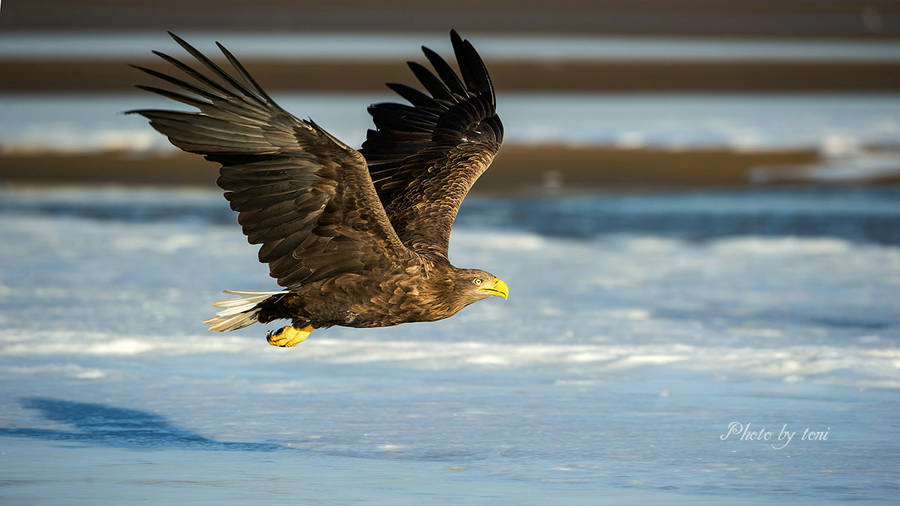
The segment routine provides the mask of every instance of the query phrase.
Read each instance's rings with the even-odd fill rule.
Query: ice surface
[[[895,421],[900,402],[900,194],[896,188],[617,195],[556,199],[470,200],[462,210],[450,255],[456,265],[486,268],[510,284],[511,298],[483,301],[442,322],[366,330],[337,328],[316,331],[302,346],[288,350],[269,347],[259,324],[231,334],[210,334],[202,323],[223,289],[259,291],[276,289],[217,192],[104,189],[7,189],[0,191],[0,498],[2,502],[171,503],[425,502],[540,503],[572,502],[767,503],[856,499],[890,503],[900,485],[900,431]],[[721,437],[734,420],[778,435],[783,425],[799,434],[789,445]],[[805,428],[828,433],[828,440],[799,440]]]
[[[807,148],[818,149],[828,156],[852,156],[869,145],[896,149],[900,132],[900,96],[893,94],[822,94],[808,95],[786,94],[576,94],[504,93],[498,97],[498,111],[505,124],[505,141],[512,143],[554,143],[615,145],[627,148],[644,147],[669,148],[722,147],[749,150],[760,149]],[[184,106],[150,94],[88,96],[10,94],[0,96],[0,148],[7,151],[129,149],[133,150],[174,149],[164,138],[151,130],[141,116],[123,116],[122,111],[138,108],[179,108]],[[310,117],[351,146],[360,146],[372,121],[365,110],[370,103],[401,100],[395,94],[274,93],[274,98],[287,110],[300,117]]]
[[[850,95],[633,94],[503,94],[497,105],[506,126],[507,143],[532,144],[601,145],[625,148],[689,149],[714,147],[741,150],[818,149],[826,159],[823,163],[777,172],[760,166],[751,179],[762,182],[785,177],[835,182],[862,180],[900,174],[900,157],[897,150],[900,137],[900,99],[894,94]],[[150,129],[142,117],[122,115],[123,111],[138,108],[184,108],[179,104],[147,94],[127,94],[90,97],[81,96],[12,94],[0,96],[0,151],[9,153],[76,152],[119,150],[139,152],[176,150],[166,139]],[[372,123],[364,108],[371,103],[399,100],[389,94],[280,94],[275,96],[282,106],[300,117],[311,117],[347,144],[359,147]]]

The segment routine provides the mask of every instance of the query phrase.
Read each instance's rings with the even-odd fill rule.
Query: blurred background
[[[299,116],[310,116],[353,146],[360,144],[370,123],[365,105],[393,98],[383,83],[414,81],[402,62],[421,58],[421,43],[447,53],[449,26],[471,38],[490,65],[508,135],[501,157],[475,190],[496,192],[649,186],[733,186],[793,183],[881,183],[898,181],[900,58],[900,7],[894,2],[840,0],[797,2],[566,2],[551,5],[511,2],[446,4],[410,2],[384,6],[358,1],[310,5],[306,2],[270,1],[248,5],[242,2],[14,2],[6,4],[0,22],[0,57],[4,70],[0,99],[0,177],[8,181],[211,184],[216,168],[179,153],[136,118],[121,115],[125,109],[162,106],[165,101],[137,93],[133,85],[153,81],[127,64],[162,68],[151,49],[183,54],[164,32],[173,29],[202,49],[213,52],[215,39],[230,47],[283,105]]]
[[[162,503],[425,502],[593,503],[597,501],[732,504],[861,500],[891,503],[900,487],[900,396],[900,4],[894,0],[434,2],[154,1],[4,1],[0,13],[0,476],[0,502],[128,503],[151,497]],[[424,61],[422,43],[451,59],[450,28],[474,42],[492,76],[506,133],[503,149],[462,207],[450,246],[454,264],[490,270],[511,285],[510,301],[482,301],[447,321],[390,328],[320,330],[296,350],[266,346],[262,325],[214,336],[203,325],[222,289],[275,290],[215,184],[216,166],[174,148],[128,109],[182,106],[134,89],[134,84],[158,84],[128,64],[164,69],[151,50],[186,56],[165,32],[170,29],[212,56],[220,40],[286,110],[314,120],[351,146],[359,146],[371,124],[366,105],[396,100],[384,82],[415,83],[406,60]],[[722,437],[732,421],[753,430],[798,432],[790,444]],[[805,430],[830,434],[825,440],[800,439]]]

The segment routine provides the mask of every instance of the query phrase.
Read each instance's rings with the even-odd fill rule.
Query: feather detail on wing
[[[197,108],[200,112],[184,112],[165,110],[138,110],[129,112],[143,115],[176,146],[221,164],[218,185],[223,189],[250,243],[261,244],[259,259],[270,266],[270,273],[283,287],[292,287],[338,274],[386,268],[411,254],[402,244],[393,229],[378,198],[361,154],[343,144],[311,121],[300,120],[280,108],[266,93],[231,53],[217,44],[233,68],[231,75],[179,37],[169,34],[203,66],[204,73],[164,53],[154,52],[188,77],[192,82],[147,68],[137,68],[181,89],[174,91],[148,86],[138,87]]]
[[[459,76],[436,52],[424,47],[423,51],[437,75],[415,61],[407,63],[428,94],[402,84],[391,83],[387,85],[411,104],[381,103],[368,107],[377,129],[370,130],[360,152],[365,156],[377,192],[398,235],[405,245],[420,253],[428,252],[446,258],[450,232],[460,205],[473,184],[488,167],[499,148],[503,137],[503,126],[496,112],[496,103],[493,86],[483,62],[469,41],[461,39],[455,31],[451,31],[451,40],[460,72]]]

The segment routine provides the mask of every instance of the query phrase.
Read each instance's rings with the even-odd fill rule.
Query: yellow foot
[[[268,343],[271,345],[281,347],[293,347],[305,341],[309,335],[314,329],[312,326],[308,325],[300,330],[291,326],[286,326],[276,331],[268,331],[266,335]]]

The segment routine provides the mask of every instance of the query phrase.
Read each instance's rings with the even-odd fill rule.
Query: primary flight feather
[[[181,89],[175,91],[146,85],[141,88],[197,108],[199,112],[143,109],[132,111],[149,119],[151,125],[178,147],[221,165],[218,181],[251,244],[261,244],[258,260],[269,265],[270,273],[285,290],[274,292],[230,292],[240,297],[213,304],[224,309],[206,322],[213,331],[227,331],[286,318],[293,323],[267,335],[270,344],[291,347],[305,340],[312,330],[329,326],[376,327],[447,318],[473,302],[492,296],[508,297],[507,284],[484,270],[455,268],[448,260],[449,235],[460,204],[478,177],[488,168],[502,141],[503,127],[496,113],[495,91],[483,62],[470,42],[450,31],[459,74],[433,50],[421,48],[435,72],[415,62],[407,63],[426,91],[395,83],[387,84],[410,104],[378,103],[368,107],[375,124],[359,151],[347,146],[310,120],[301,120],[280,108],[227,49],[216,43],[234,71],[229,73],[176,35],[169,33],[200,65],[199,69],[161,52],[153,51],[191,81],[146,68],[136,67]]]

